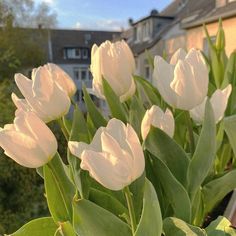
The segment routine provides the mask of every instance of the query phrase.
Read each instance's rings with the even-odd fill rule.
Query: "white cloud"
[[[34,0],[34,1],[36,4],[45,3],[49,5],[55,5],[56,1],[57,0]]]
[[[98,19],[100,20],[96,20],[84,23],[80,22],[81,21],[76,22],[75,27],[79,29],[84,29],[101,30],[110,30],[119,31],[123,28],[127,26],[126,21],[119,20],[115,19]]]

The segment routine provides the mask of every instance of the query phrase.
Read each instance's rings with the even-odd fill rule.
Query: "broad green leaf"
[[[45,218],[40,218],[33,220],[29,222],[23,226],[18,230],[14,233],[8,236],[53,236],[56,231],[58,226],[56,225],[51,217],[43,217]]]
[[[66,167],[57,153],[52,160],[48,164],[44,166],[44,176],[46,195],[48,206],[51,214],[55,222],[62,221],[67,221],[72,219],[72,201],[75,191],[74,187],[71,181],[70,181],[66,172]]]
[[[126,111],[122,103],[121,103],[119,98],[112,89],[108,82],[104,79],[103,80],[103,89],[104,95],[109,106],[110,110],[111,113],[113,117],[118,119],[124,122],[128,121],[127,120],[127,116]]]
[[[106,126],[107,122],[106,120],[98,109],[93,102],[87,91],[85,85],[83,88],[84,99],[87,109],[88,112],[93,123],[96,128],[98,128],[102,126]]]
[[[60,224],[60,232],[62,236],[76,236],[76,234],[73,228],[73,227],[69,221],[61,223]]]
[[[190,225],[183,221],[179,219],[173,217],[169,217],[164,220],[163,229],[164,227],[165,236],[207,236],[206,232],[202,229],[198,227]]]
[[[160,106],[161,104],[161,98],[156,88],[150,83],[146,80],[139,76],[134,76],[135,81],[139,83],[139,85],[140,83],[143,89],[144,89],[145,93],[149,99],[152,103],[153,104]]]
[[[228,117],[224,119],[224,128],[228,137],[230,143],[233,150],[235,157],[236,155],[236,115],[235,115]]]
[[[153,156],[152,155],[153,169],[153,170],[158,179],[159,178],[164,190],[167,197],[173,209],[174,213],[175,216],[187,222],[190,222],[191,218],[191,205],[189,197],[185,188],[181,184],[174,176],[163,161]]]
[[[141,128],[140,130],[142,120],[145,113],[145,110],[141,101],[136,97],[138,96],[133,96],[131,100],[131,103],[129,111],[129,122],[135,130],[139,137],[141,137]]]
[[[86,171],[82,170],[80,167],[80,159],[77,157],[71,154],[68,149],[67,155],[68,159],[68,161],[70,164],[72,174],[72,178],[75,185],[79,191],[81,197],[83,198],[87,198],[89,193],[89,176]],[[72,127],[71,132],[69,139],[71,141],[79,141],[88,143],[89,141],[89,135],[86,122],[83,115],[81,111],[76,107],[74,110]]]
[[[71,130],[70,139],[72,141],[82,141],[88,143],[89,141],[89,136],[86,122],[84,118],[83,113],[79,110],[80,109],[76,106],[74,110],[72,126]]]
[[[152,236],[161,236],[162,232],[162,219],[161,212],[158,199],[154,188],[150,181],[146,178],[145,184],[145,188],[143,202],[143,208],[141,217],[135,233],[135,236],[141,236],[145,235]]]
[[[73,225],[75,230],[78,235],[95,236],[131,236],[131,231],[129,226],[113,214],[110,212],[87,200],[84,199],[73,202]]]
[[[151,128],[147,137],[145,141],[145,148],[151,153],[155,156],[163,161],[167,166],[171,172],[180,183],[184,186],[186,185],[186,172],[188,168],[189,163],[189,159],[183,149],[172,139],[164,132],[158,128],[152,127]]]
[[[236,170],[233,170],[220,177],[216,179],[215,179],[203,186],[202,190],[205,208],[205,213],[209,213],[219,201],[223,199],[228,193],[236,188]]]
[[[219,216],[215,221],[211,222],[211,224],[205,229],[207,233],[207,236],[231,236],[235,235],[235,234],[235,230],[230,230],[231,222],[229,220],[222,216]],[[227,232],[230,232],[230,235],[229,233]],[[231,234],[233,232],[234,234]]]
[[[110,195],[110,194],[97,189],[91,188],[90,191],[89,196],[89,200],[100,206],[105,209],[111,212],[117,216],[120,216],[124,214],[128,215],[128,211],[126,207],[118,200],[112,195]]]
[[[197,146],[189,165],[187,179],[188,177],[188,189],[191,199],[193,200],[196,193],[198,189],[201,185],[212,167],[214,160],[216,152],[216,142],[215,138],[216,136],[216,132],[215,121],[213,111],[209,100],[207,100],[205,110],[205,116],[202,128]]]
[[[144,152],[145,156],[145,167],[146,177],[150,180],[154,187],[158,197],[159,203],[160,205],[163,218],[167,217],[166,216],[166,209],[167,209],[169,204],[166,197],[164,193],[163,187],[162,187],[160,179],[155,175],[154,167],[153,166],[152,161],[152,157],[149,157],[149,155],[148,151],[146,151]]]
[[[136,216],[136,220],[138,221],[141,214],[143,203],[143,199],[145,183],[145,172],[144,172],[141,177],[140,177],[130,184],[129,188],[132,194],[133,203],[135,210]]]
[[[203,198],[202,190],[200,189],[199,189],[196,194],[194,200],[192,204],[192,221],[191,223],[195,225],[202,225],[203,221],[204,221],[205,213],[204,209],[205,207],[204,203]]]

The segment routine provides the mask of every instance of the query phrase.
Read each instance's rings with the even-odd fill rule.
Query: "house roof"
[[[230,2],[232,3],[228,3],[224,6],[223,7],[213,8],[209,11],[205,13],[205,12],[202,14],[196,19],[186,23],[184,23],[180,26],[185,29],[196,27],[201,25],[204,23],[209,23],[217,21],[221,18],[223,19],[230,18],[236,16],[236,2]]]
[[[89,52],[95,42],[98,46],[99,45],[106,40],[112,40],[120,35],[120,32],[106,31],[100,31],[80,30],[58,29],[51,29],[50,32],[51,42],[52,46],[53,62],[61,64],[74,63],[90,64],[90,56],[87,60],[73,59],[64,59],[63,56],[63,52],[64,48],[70,48],[68,47],[77,48],[81,47],[85,48],[89,48]]]

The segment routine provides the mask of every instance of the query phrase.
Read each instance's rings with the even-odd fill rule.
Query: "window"
[[[150,31],[149,22],[145,22],[143,25],[143,40],[145,40],[149,39],[150,35]]]
[[[79,48],[65,48],[63,52],[64,52],[64,56],[63,54],[64,59],[88,59],[89,53],[89,52],[88,48],[81,48],[77,47]]]
[[[74,76],[75,80],[80,80],[84,81],[85,80],[89,80],[89,72],[87,67],[82,67],[80,68],[75,68],[74,71]]]
[[[82,57],[83,59],[87,59],[88,57],[88,49],[84,48],[86,49],[82,49]]]
[[[145,78],[148,80],[150,80],[150,67],[151,66],[147,65],[145,67]]]

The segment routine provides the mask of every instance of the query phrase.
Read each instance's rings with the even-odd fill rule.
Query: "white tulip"
[[[215,91],[210,99],[210,102],[213,109],[215,120],[216,125],[222,118],[223,118],[225,110],[226,110],[229,96],[230,96],[232,89],[232,87],[230,83],[226,88],[222,90],[218,89]],[[191,110],[190,111],[190,115],[193,120],[198,124],[202,124],[204,119],[205,107],[207,96],[204,101],[199,105]]]
[[[161,95],[166,102],[173,107],[184,110],[190,110],[198,105],[202,103],[207,94],[208,88],[208,68],[206,63],[200,51],[195,49],[191,49],[188,54],[184,54],[183,50],[178,50],[173,56],[169,65],[164,59],[159,56],[155,56],[154,62],[153,83],[158,89]]]
[[[57,65],[52,63],[49,63],[44,66],[49,70],[54,81],[55,81],[60,85],[62,89],[66,91],[69,97],[71,97],[75,94],[76,90],[76,86],[74,82],[70,76],[63,70],[58,66]]]
[[[151,127],[152,126],[157,127],[164,131],[166,133],[171,137],[173,137],[174,133],[175,123],[173,115],[171,111],[167,108],[165,112],[165,114],[158,106],[154,105],[150,108],[152,109],[147,110],[142,121],[141,126],[141,134],[144,141],[147,136]]]
[[[110,41],[106,41],[99,46],[93,44],[91,55],[91,72],[93,76],[93,89],[98,97],[104,98],[103,92],[102,79],[104,78],[109,84],[119,98],[121,102],[125,101],[131,97],[135,92],[136,87],[134,82],[133,75],[135,68],[135,63],[133,55],[129,47],[126,42],[122,40],[118,42],[112,43]]]
[[[26,111],[32,111],[40,118],[45,122],[48,122],[59,118],[64,115],[69,111],[70,105],[70,99],[66,91],[62,89],[60,85],[53,79],[52,75],[45,66],[33,70],[32,75],[32,80],[28,79],[28,78],[21,74],[15,74],[15,80],[17,85],[23,95],[25,99],[19,99],[14,93],[12,96],[13,101],[17,108]]]
[[[50,161],[55,154],[57,150],[57,142],[55,137],[51,131],[44,122],[39,119],[34,113],[30,112],[25,112],[21,110],[18,113],[15,119],[13,124],[5,125],[3,129],[0,128],[0,145],[4,150],[6,155],[11,158],[19,164],[26,167],[33,168],[37,168],[45,164]]]
[[[82,142],[78,142],[70,141],[68,144],[71,153],[81,159],[81,163],[80,165],[82,169],[87,170],[94,179],[107,188],[113,190],[120,190],[131,183],[139,177],[141,176],[144,171],[145,164],[143,151],[137,135],[131,125],[127,124],[127,126],[119,120],[113,118],[108,123],[107,127],[102,127],[98,129],[90,145]]]

